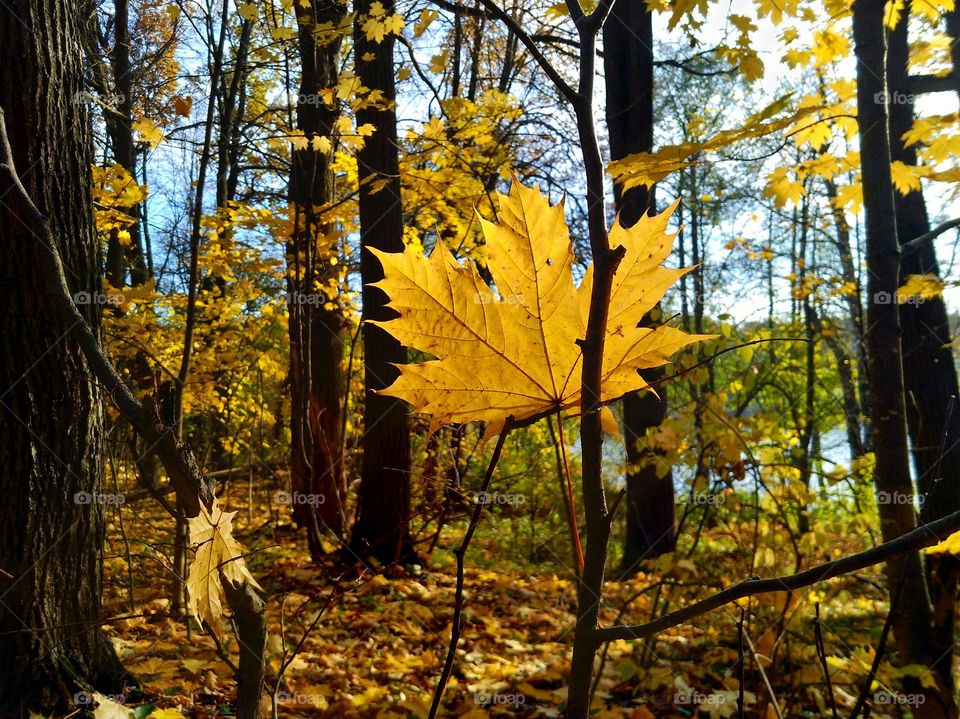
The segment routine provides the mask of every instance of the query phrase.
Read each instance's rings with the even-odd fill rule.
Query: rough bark
[[[946,309],[942,296],[899,306],[903,329],[903,355],[907,421],[919,491],[923,499],[921,522],[938,519],[960,509],[960,408],[956,404],[960,396],[956,371],[949,344],[952,338]],[[948,694],[953,695],[952,662],[958,570],[960,566],[955,557],[945,556],[928,559],[927,574],[934,612],[932,638],[935,643],[937,673]],[[890,33],[887,60],[891,101],[888,107],[892,159],[914,166],[917,161],[915,148],[906,146],[901,138],[913,123],[913,104],[895,100],[909,97],[908,60],[909,1],[897,27]],[[922,191],[916,190],[905,195],[897,192],[894,196],[898,240],[903,244],[929,231],[930,226]],[[912,274],[940,274],[933,243],[929,242],[901,256],[900,281]]]
[[[890,164],[890,149],[886,105],[878,100],[887,94],[885,58],[884,0],[855,0],[853,7],[853,30],[857,63],[857,118],[860,138],[864,205],[866,217],[866,250],[869,273],[866,338],[869,382],[872,402],[872,434],[875,457],[875,483],[877,491],[891,497],[904,498],[914,496],[909,471],[901,347],[901,334],[897,304],[892,300],[899,285],[900,260]],[[892,596],[899,589],[908,600],[899,602],[891,620],[900,662],[933,666],[931,627],[933,618],[922,562],[917,552],[892,558],[886,565],[887,584]],[[912,502],[897,501],[878,503],[883,540],[889,541],[914,529],[916,520]],[[926,699],[917,709],[917,716],[932,717],[949,716],[949,699],[935,691],[926,691]]]
[[[0,715],[18,715],[26,710],[75,710],[74,693],[92,687],[114,695],[122,690],[123,671],[99,628],[105,505],[103,498],[103,418],[100,393],[79,344],[70,335],[70,325],[50,302],[49,293],[58,289],[35,271],[50,255],[33,230],[27,215],[9,197],[0,206],[0,245],[7,260],[0,269],[0,300],[5,320],[0,352],[0,476],[0,596]],[[100,327],[99,247],[93,224],[90,169],[89,121],[83,104],[74,101],[82,91],[82,45],[76,4],[62,0],[18,1],[0,5],[0,106],[8,113],[13,157],[24,169],[22,179],[60,238],[57,248],[64,258],[71,293],[78,293],[80,312],[96,334]],[[0,193],[7,195],[10,183],[0,177]]]
[[[331,227],[324,217],[325,208],[334,198],[335,182],[328,154],[310,149],[294,151],[288,192],[294,215],[294,228],[287,247],[289,314],[291,417],[291,496],[313,495],[318,502],[294,501],[292,514],[299,525],[306,527],[311,555],[316,558],[324,553],[320,538],[325,528],[339,538],[345,531],[344,505],[346,490],[343,468],[342,404],[344,385],[342,365],[346,324],[337,296],[331,299],[318,289],[337,279],[336,245],[330,245]],[[322,45],[314,32],[321,23],[339,24],[347,9],[340,3],[324,2],[298,7],[298,45],[301,63],[301,80],[296,122],[307,138],[332,138],[338,109],[322,101],[321,90],[337,85],[340,36]]]
[[[154,447],[176,489],[178,504],[189,518],[198,516],[202,508],[211,510],[215,501],[215,488],[212,480],[203,474],[190,448],[181,441],[171,422],[173,418],[165,419],[163,409],[156,396],[145,404],[136,397],[103,351],[97,332],[97,325],[80,311],[71,292],[59,247],[69,247],[54,234],[49,220],[33,201],[18,175],[15,158],[11,149],[3,111],[0,107],[0,180],[12,206],[17,207],[22,226],[34,230],[32,236],[43,250],[36,265],[42,282],[47,288],[47,303],[55,318],[67,328],[62,338],[70,337],[75,341],[97,382],[144,441]],[[225,586],[227,602],[232,612],[241,649],[237,675],[238,690],[237,719],[258,719],[260,715],[260,699],[264,673],[264,654],[266,642],[265,607],[263,600],[250,583],[243,581],[237,585]],[[92,205],[88,205],[85,215],[92,215]],[[221,574],[221,581],[226,585],[231,583]],[[58,567],[58,578],[63,570]],[[64,627],[53,627],[52,632]],[[71,276],[77,271],[71,267]],[[89,620],[80,626],[89,626]]]
[[[407,408],[402,401],[375,393],[391,384],[399,373],[391,363],[403,363],[407,355],[400,343],[382,329],[365,322],[363,328],[365,386],[363,453],[357,513],[351,538],[351,550],[360,557],[373,556],[385,565],[404,560],[410,553],[408,530],[410,512],[410,433]],[[400,192],[396,113],[393,104],[396,98],[393,55],[394,37],[389,35],[379,43],[367,39],[361,27],[362,17],[370,12],[373,0],[358,0],[353,6],[358,18],[354,32],[356,75],[365,87],[382,92],[385,104],[356,111],[358,124],[371,123],[375,129],[358,154],[360,236],[362,248],[361,263],[362,295],[364,319],[382,321],[395,316],[386,306],[387,298],[383,291],[370,285],[383,278],[383,269],[375,256],[366,249],[371,247],[390,252],[402,252],[403,219]],[[393,14],[396,5],[391,0],[382,3],[384,12]]]

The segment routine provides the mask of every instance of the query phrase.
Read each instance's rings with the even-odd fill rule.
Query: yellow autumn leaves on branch
[[[508,196],[499,194],[499,223],[480,219],[486,248],[487,268],[497,291],[485,284],[473,264],[461,265],[440,241],[428,258],[413,246],[398,254],[372,250],[383,264],[385,279],[375,284],[387,294],[398,318],[376,323],[408,347],[433,355],[436,359],[400,366],[400,377],[382,393],[408,401],[416,412],[430,415],[433,429],[447,423],[487,422],[486,437],[499,435],[508,419],[521,424],[558,411],[578,410],[580,403],[581,348],[578,343],[584,337],[592,283],[592,267],[576,287],[572,270],[574,257],[561,203],[553,206],[539,190],[514,182]],[[601,400],[607,404],[631,392],[649,387],[638,371],[663,365],[674,352],[708,336],[688,334],[672,326],[639,327],[642,318],[686,270],[661,267],[671,251],[673,236],[666,227],[677,203],[658,216],[643,218],[629,230],[616,223],[610,233],[610,246],[623,246],[626,252],[614,278],[605,342]]]

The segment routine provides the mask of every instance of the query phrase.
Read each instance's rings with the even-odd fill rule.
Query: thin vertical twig
[[[745,715],[744,702],[744,677],[745,673],[744,656],[744,630],[745,610],[741,607],[739,620],[737,624],[738,638],[738,660],[737,664],[738,690],[737,706],[739,719],[744,719]]]
[[[818,601],[815,605],[814,634],[817,653],[819,659],[823,670],[827,691],[830,701],[831,710],[833,719],[838,719],[838,715],[832,683],[826,658],[824,643],[822,634],[820,616],[820,605]]]
[[[476,501],[469,525],[460,544],[455,551],[457,571],[454,610],[451,625],[451,635],[445,662],[435,690],[428,719],[436,719],[445,689],[453,668],[457,646],[462,629],[461,620],[464,601],[465,556],[473,536],[479,524],[485,501]],[[501,455],[505,440],[511,429],[512,423],[509,419],[501,430],[480,489],[480,499],[484,498]]]
[[[747,645],[748,646],[756,664],[757,668],[768,694],[778,719],[784,719],[783,714],[772,685],[767,674],[764,669],[759,656],[751,640],[748,632],[744,631],[743,635]]]
[[[905,566],[901,570],[900,575],[890,600],[889,610],[880,637],[871,666],[856,703],[850,715],[850,719],[856,719],[860,713],[864,711],[869,693],[876,676],[885,651],[886,645],[901,596],[906,575]],[[868,715],[865,711],[864,716]]]

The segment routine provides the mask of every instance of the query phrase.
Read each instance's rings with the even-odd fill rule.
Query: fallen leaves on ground
[[[408,719],[426,717],[448,643],[455,585],[452,551],[464,527],[456,524],[447,529],[428,567],[385,575],[346,570],[332,560],[320,565],[310,563],[303,538],[289,524],[276,522],[265,503],[275,490],[264,482],[254,493],[258,500],[250,512],[224,498],[234,535],[248,548],[249,569],[269,594],[267,681],[275,688],[279,717]],[[463,634],[441,717],[560,717],[564,703],[575,608],[575,581],[564,569],[504,560],[496,528],[483,527],[468,557]],[[127,533],[144,541],[131,548],[139,563],[133,577],[135,611],[130,612],[127,564],[116,557],[107,559],[106,613],[130,617],[106,625],[120,658],[141,684],[143,694],[134,705],[103,704],[97,719],[201,719],[233,715],[236,688],[231,668],[219,655],[213,638],[198,631],[195,621],[171,616],[167,590],[169,574],[157,549],[169,541],[170,521],[148,501],[124,508]],[[594,702],[597,719],[648,719],[652,717],[727,716],[736,692],[736,612],[718,611],[692,624],[671,629],[651,640],[611,643],[606,652]],[[731,542],[730,555],[698,570],[683,559],[667,557],[632,579],[608,582],[600,620],[609,625],[621,619],[640,621],[690,600],[683,589],[670,590],[660,583],[701,580],[700,594],[725,583],[742,550]],[[881,599],[852,603],[841,591],[834,616],[821,607],[831,625],[878,626],[885,608]],[[805,692],[819,689],[822,680],[810,643],[785,643],[798,668],[788,676]],[[856,695],[840,678],[865,676],[871,657],[833,658],[839,690]],[[795,599],[787,620],[792,632],[804,632],[812,601],[828,602],[813,593],[810,599]],[[779,615],[774,611],[751,636],[759,651],[769,651]],[[223,632],[223,648],[233,658],[238,650],[231,631]],[[758,676],[751,678],[757,706],[767,707]],[[631,609],[621,617],[622,602],[632,597]],[[836,653],[843,649],[830,634],[828,640]],[[884,668],[882,678],[893,682],[897,676]],[[269,717],[271,698],[264,696],[264,714]],[[121,545],[114,525],[111,531],[113,546]]]

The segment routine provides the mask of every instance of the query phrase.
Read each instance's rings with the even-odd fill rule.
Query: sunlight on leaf
[[[400,377],[382,393],[409,401],[417,412],[430,415],[433,429],[447,423],[487,421],[487,437],[498,434],[509,417],[522,422],[559,410],[577,412],[580,402],[581,350],[576,341],[584,336],[593,273],[589,269],[578,289],[573,284],[573,254],[561,203],[552,207],[540,190],[514,182],[509,195],[499,195],[499,224],[480,219],[487,247],[488,267],[496,287],[496,293],[481,280],[474,266],[461,266],[441,241],[428,259],[410,247],[402,253],[374,252],[384,266],[385,279],[375,284],[386,292],[399,318],[378,323],[406,346],[434,355],[436,360],[400,366]],[[636,371],[664,365],[673,352],[707,336],[691,335],[673,327],[641,328],[636,324],[660,300],[669,286],[688,270],[673,270],[660,266],[670,253],[674,236],[665,230],[676,203],[661,215],[645,218],[628,230],[616,223],[610,234],[611,246],[621,245],[627,250],[614,280],[607,330],[601,396],[606,403],[648,386]]]

